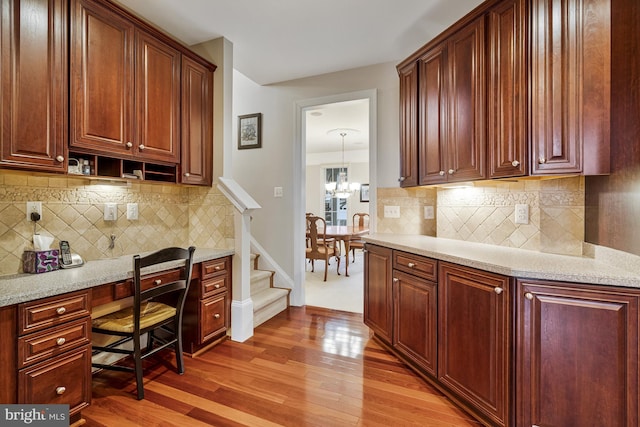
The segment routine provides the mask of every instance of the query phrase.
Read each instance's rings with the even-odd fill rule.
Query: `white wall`
[[[351,92],[375,89],[377,93],[377,182],[379,187],[394,187],[398,185],[399,168],[398,129],[398,109],[399,85],[394,62],[377,65],[266,86],[260,86],[240,73],[234,71],[233,88],[233,128],[232,175],[262,207],[253,217],[252,233],[256,239],[283,269],[293,277],[294,268],[293,253],[294,201],[292,192],[293,178],[295,127],[295,104],[300,101]],[[262,149],[237,150],[237,115],[262,112]],[[282,186],[285,194],[282,198],[273,198],[274,186]]]

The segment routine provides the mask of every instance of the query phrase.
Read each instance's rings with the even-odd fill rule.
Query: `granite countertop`
[[[587,245],[594,256],[575,256],[548,254],[534,251],[493,245],[417,235],[372,234],[362,237],[365,241],[387,247],[504,275],[521,278],[560,281],[625,287],[640,288],[640,257],[611,249]]]
[[[133,255],[126,255],[118,258],[90,261],[85,262],[83,266],[70,269],[62,269],[51,272],[36,274],[21,274],[6,276],[0,276],[0,307],[11,305],[97,286],[108,283],[117,282],[133,277]],[[194,254],[194,264],[231,255],[235,252],[230,249],[217,249],[197,248]],[[145,269],[146,274],[172,267],[168,264],[153,268]]]

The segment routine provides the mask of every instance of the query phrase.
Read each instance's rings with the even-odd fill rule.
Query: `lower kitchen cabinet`
[[[519,280],[517,284],[516,304],[517,308],[517,426],[637,426],[639,422],[638,317],[638,292],[573,285],[565,283]]]
[[[392,250],[387,248],[367,244],[365,247],[365,264],[364,279],[365,283],[364,296],[364,323],[373,330],[376,335],[388,344],[392,343],[393,323],[393,303],[392,280]]]
[[[438,309],[439,313],[438,330],[438,381],[463,399],[462,403],[497,425],[508,425],[510,382],[509,366],[510,332],[510,279],[507,277],[440,261],[439,268]]]

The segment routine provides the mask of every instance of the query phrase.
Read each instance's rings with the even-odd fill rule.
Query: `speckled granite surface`
[[[368,242],[395,249],[496,273],[519,278],[539,279],[614,286],[640,288],[640,257],[600,247],[592,251],[593,257],[557,255],[527,250],[449,239],[415,235],[373,234],[362,238]]]
[[[24,302],[97,286],[108,283],[120,281],[133,277],[133,262],[132,255],[128,255],[118,258],[93,261],[88,261],[81,267],[38,274],[23,274],[7,276],[0,276],[0,307]],[[213,249],[197,248],[194,254],[194,263],[198,263],[234,254],[234,250],[225,249]],[[172,267],[169,263],[154,269],[144,270],[149,273]]]

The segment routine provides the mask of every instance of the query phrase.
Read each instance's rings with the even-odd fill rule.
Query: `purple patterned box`
[[[23,268],[25,273],[42,273],[57,270],[59,269],[59,249],[51,249],[50,250],[40,251],[25,251],[23,254]]]

